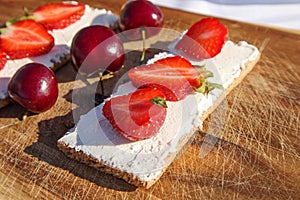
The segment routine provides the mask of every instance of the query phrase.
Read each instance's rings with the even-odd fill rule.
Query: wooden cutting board
[[[150,189],[137,188],[111,176],[70,159],[60,152],[56,146],[56,141],[70,128],[74,125],[72,110],[79,110],[84,113],[89,108],[79,108],[75,101],[71,104],[75,73],[70,63],[57,72],[59,83],[59,98],[56,105],[50,111],[37,115],[32,115],[24,121],[12,127],[0,130],[0,199],[160,199],[300,199],[300,193],[300,71],[300,35],[264,27],[227,20],[220,20],[228,27],[230,39],[234,41],[245,40],[257,46],[262,52],[261,59],[254,69],[244,80],[224,101],[205,123],[205,130],[208,134],[199,132],[167,170],[160,180]],[[169,9],[162,8],[165,15],[165,27],[179,31],[184,30],[203,16]],[[0,23],[18,16],[22,16],[22,5],[31,10],[47,1],[10,1],[6,0],[1,2],[0,9]],[[26,111],[16,104],[12,104],[0,110],[0,127],[17,121]],[[117,14],[124,0],[98,1],[81,1],[95,7],[108,9]],[[126,66],[131,66],[137,59],[140,52],[133,52],[127,56]],[[76,89],[76,92],[85,92],[87,86],[83,83],[81,88]],[[112,81],[106,81],[106,86],[113,85]],[[224,123],[219,123],[221,117]]]

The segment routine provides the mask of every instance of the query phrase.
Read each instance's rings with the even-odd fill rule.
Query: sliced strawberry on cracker
[[[175,57],[169,57],[158,61],[152,64],[147,65],[143,65],[135,68],[130,69],[128,73],[129,78],[134,86],[138,88],[149,87],[158,88],[165,93],[167,101],[178,101],[184,98],[189,94],[193,92],[193,88],[186,78],[189,74],[192,79],[197,72],[193,66],[185,59],[177,56]]]
[[[34,11],[33,15],[35,20],[45,25],[45,27],[49,30],[58,29],[62,29],[74,23],[81,18],[84,13],[85,9],[85,5],[80,3],[74,2],[63,2],[59,3],[49,3],[39,7]]]
[[[175,70],[189,82],[191,86],[197,88],[201,86],[201,82],[199,79],[200,73],[199,69],[195,67],[187,60],[182,57],[176,56],[172,57],[170,57],[162,59],[156,61],[155,64],[159,64],[170,67],[171,68]]]
[[[8,28],[1,29],[0,42],[0,49],[6,53],[11,59],[18,59],[26,57],[36,56],[47,53],[53,48],[54,44],[54,38],[47,31],[44,26],[31,19],[22,20],[15,23],[7,27]]]
[[[218,19],[214,18],[204,18],[191,26],[183,37],[178,42],[175,47],[179,54],[193,60],[201,60],[214,57],[220,52],[226,40],[228,31],[224,25],[220,23]]]
[[[163,91],[166,96],[166,100],[171,101],[178,101],[184,99],[188,95],[196,91],[201,93],[206,94],[216,87],[221,88],[219,85],[210,83],[205,79],[213,75],[211,72],[207,71],[203,68],[196,67],[192,65],[189,61],[179,56],[175,56],[173,57],[168,57],[157,61],[152,64],[140,66],[135,68],[130,69],[128,73],[129,78],[134,86],[138,88],[150,87],[157,88],[162,91]]]
[[[118,132],[131,141],[135,141],[149,138],[157,133],[163,124],[166,116],[166,109],[165,96],[162,92],[157,89],[151,88],[146,88],[142,89],[139,89],[134,92],[127,95],[120,96],[114,97],[107,101],[105,103],[103,107],[103,115],[109,120],[112,125]]]

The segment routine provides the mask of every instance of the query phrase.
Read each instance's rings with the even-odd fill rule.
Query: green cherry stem
[[[140,63],[144,63],[143,62],[145,58],[145,53],[146,49],[145,48],[146,44],[145,46],[146,34],[146,30],[144,28],[140,28],[141,36],[142,36],[143,48],[141,59],[140,58]]]
[[[101,89],[102,97],[102,101],[104,101],[104,91],[103,78],[103,72],[99,72],[100,85]]]
[[[0,130],[2,130],[6,128],[8,128],[12,126],[16,125],[22,122],[23,121],[25,121],[28,116],[28,111],[26,111],[26,112],[22,117],[22,119],[14,122],[10,124],[6,125],[0,127]]]
[[[23,7],[24,15],[27,17],[31,16],[30,15],[28,10],[27,7]]]

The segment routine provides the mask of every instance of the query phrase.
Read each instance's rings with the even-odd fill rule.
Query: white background
[[[255,23],[289,29],[300,30],[300,0],[151,0],[155,5],[178,9],[211,16],[233,19],[240,21]]]

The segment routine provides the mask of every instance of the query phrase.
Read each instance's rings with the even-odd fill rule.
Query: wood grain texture
[[[259,47],[262,53],[261,61],[236,89],[232,91],[205,123],[205,132],[210,134],[197,133],[194,138],[168,169],[159,181],[150,189],[135,188],[127,183],[68,158],[56,148],[56,141],[79,119],[73,119],[72,110],[83,113],[90,109],[84,106],[80,107],[75,102],[71,103],[73,92],[80,94],[87,91],[87,86],[78,80],[74,82],[82,86],[73,91],[74,80],[76,75],[70,63],[56,72],[59,82],[59,98],[56,105],[50,111],[37,115],[32,115],[25,121],[9,128],[0,130],[0,198],[5,199],[166,199],[300,199],[300,147],[299,143],[300,123],[300,35],[294,34],[259,26],[226,20],[221,20],[229,29],[230,39],[234,41],[245,40]],[[185,29],[204,16],[163,8],[165,16],[165,27],[180,31]],[[3,0],[0,6],[0,23],[2,24],[7,20],[22,15],[22,5],[31,10],[47,1],[14,1]],[[21,118],[26,111],[16,104],[12,104],[0,110],[0,126],[7,125]],[[106,8],[117,14],[124,0],[98,1],[81,1],[99,8]],[[136,64],[139,52],[133,52],[127,55],[126,66],[131,66]],[[113,78],[105,82],[106,86],[112,88]]]

